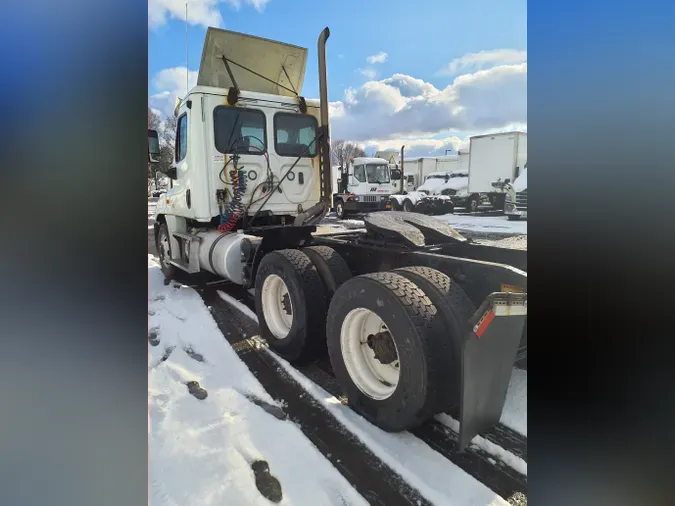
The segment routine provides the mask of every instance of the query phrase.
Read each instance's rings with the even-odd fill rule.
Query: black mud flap
[[[460,410],[460,427],[459,442],[460,450],[465,449],[474,437],[498,423],[504,405],[512,371],[525,325],[527,308],[527,295],[498,292],[490,295],[476,312],[470,322],[470,330],[465,341],[462,358],[462,376]]]

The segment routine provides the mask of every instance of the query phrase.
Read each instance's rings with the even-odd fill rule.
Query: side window
[[[219,106],[214,109],[214,133],[216,150],[224,154],[248,154],[259,155],[267,151],[266,136],[266,119],[263,111],[238,107]]]
[[[366,182],[365,166],[361,165],[354,167],[354,174],[355,178],[361,182]]]
[[[186,113],[179,118],[177,122],[176,143],[175,156],[176,162],[180,162],[185,158],[187,151],[187,144],[188,118]]]
[[[408,177],[407,175],[407,182],[412,184],[413,182],[414,184],[414,177],[413,175],[409,175]]]
[[[316,138],[318,126],[317,120],[313,116],[296,114],[282,113],[277,113],[274,117],[275,143],[275,149],[277,154],[281,156],[296,157],[315,157],[318,151],[317,145],[319,140]]]

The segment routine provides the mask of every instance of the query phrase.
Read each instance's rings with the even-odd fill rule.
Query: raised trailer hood
[[[303,85],[307,60],[308,49],[296,46],[236,32],[209,27],[206,36],[197,81],[197,85],[224,88],[230,88],[233,84],[223,60],[223,56],[230,61],[230,69],[240,90],[287,96],[295,96],[294,90],[300,95]],[[271,82],[241,67],[242,66],[273,81]]]

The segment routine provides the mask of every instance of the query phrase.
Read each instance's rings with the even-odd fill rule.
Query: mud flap
[[[475,436],[498,423],[502,412],[512,371],[525,325],[527,309],[526,294],[518,294],[498,292],[490,295],[476,312],[470,321],[470,330],[465,341],[462,354],[462,368],[459,446],[461,450],[465,449]]]

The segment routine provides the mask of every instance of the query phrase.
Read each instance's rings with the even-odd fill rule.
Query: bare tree
[[[342,140],[333,140],[331,143],[331,153],[332,165],[339,165],[342,159],[346,163],[350,157],[360,157],[365,156],[365,152],[359,147],[356,144]]]
[[[161,121],[160,120],[159,116],[155,113],[148,106],[148,129],[157,130],[159,129]]]

